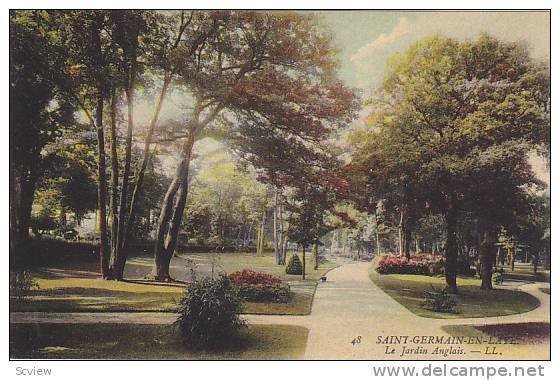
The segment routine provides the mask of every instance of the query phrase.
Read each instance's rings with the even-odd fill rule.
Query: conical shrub
[[[289,259],[287,264],[286,267],[286,273],[289,274],[301,275],[302,273],[303,268],[302,263],[297,254],[293,254]]]

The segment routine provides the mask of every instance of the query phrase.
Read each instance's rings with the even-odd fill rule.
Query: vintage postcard
[[[445,361],[551,360],[551,96],[551,10],[272,10],[12,9],[9,13],[9,360],[31,359],[178,360],[318,360],[427,361],[442,368]],[[45,368],[19,366],[20,375],[36,375]],[[378,365],[373,376],[391,376]]]

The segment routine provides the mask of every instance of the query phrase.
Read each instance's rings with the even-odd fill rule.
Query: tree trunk
[[[20,253],[20,248],[29,238],[29,231],[31,219],[32,206],[34,199],[36,185],[38,177],[34,166],[23,168],[14,168],[10,162],[10,206],[10,238],[10,254],[14,267],[19,268],[20,264],[26,260]]]
[[[397,247],[398,251],[398,255],[401,256],[403,255],[403,250],[402,243],[403,241],[402,226],[400,223],[398,227]]]
[[[457,219],[457,211],[454,205],[451,205],[445,217],[446,225],[446,243],[444,248],[445,254],[445,274],[447,287],[449,293],[457,293],[458,291],[456,282],[457,270],[457,239],[456,235]]]
[[[339,229],[336,229],[336,230],[332,232],[331,244],[330,253],[333,255],[338,247],[338,239]]]
[[[538,271],[539,253],[538,250],[535,250],[533,256],[533,274],[535,274],[536,275]]]
[[[260,222],[257,228],[257,235],[256,250],[256,255],[258,255],[260,254],[261,240],[262,239],[261,232],[261,225]]]
[[[95,120],[97,132],[98,152],[98,163],[97,167],[98,183],[98,203],[99,217],[98,221],[99,225],[99,235],[100,243],[99,254],[101,275],[104,279],[108,279],[110,277],[109,268],[109,258],[107,234],[106,200],[106,187],[107,189],[106,172],[105,147],[103,121],[103,106],[104,98],[101,92],[98,95],[96,110],[96,120]]]
[[[312,251],[314,263],[314,268],[315,272],[318,268],[319,264],[318,245],[318,242],[314,242]]]
[[[278,265],[282,264],[281,263],[281,253],[279,248],[278,237],[278,206],[279,208],[278,199],[278,190],[276,190],[275,193],[273,213],[273,229],[274,251],[276,263]]]
[[[188,192],[188,176],[190,163],[194,141],[194,134],[192,130],[189,137],[183,148],[183,158],[177,169],[176,175],[169,186],[164,198],[157,226],[156,239],[154,250],[155,261],[155,265],[153,273],[155,279],[162,281],[170,280],[169,267],[170,262],[175,250],[183,214]]]
[[[264,254],[265,232],[266,212],[266,206],[263,206],[263,213],[261,222],[260,227],[260,234],[259,232],[260,238],[259,245],[257,251],[258,255],[263,256]]]
[[[305,280],[306,272],[306,250],[305,246],[303,246],[302,255],[302,279]]]
[[[510,270],[513,272],[515,268],[516,247],[515,244],[514,244],[510,251]]]
[[[124,242],[126,216],[128,212],[128,191],[130,179],[130,172],[132,156],[132,142],[134,122],[133,117],[133,109],[134,79],[131,79],[132,83],[125,91],[127,102],[127,131],[125,151],[125,158],[119,209],[118,215],[117,242],[115,246],[116,250],[115,254],[116,258],[115,264],[113,270],[114,277],[119,280],[123,279],[124,269],[127,257],[127,251]]]
[[[283,210],[283,206],[282,202],[279,206],[279,228],[280,228],[278,241],[280,252],[280,265],[285,265],[286,259],[286,253],[284,245],[284,229]]]
[[[404,255],[405,255],[407,261],[410,260],[411,255],[410,254],[410,248],[411,232],[406,222],[403,225],[402,238],[403,238],[402,242],[402,246],[404,251]]]
[[[171,75],[166,75],[157,101],[150,122],[144,144],[143,156],[142,161],[136,174],[136,182],[132,194],[132,198],[130,204],[130,208],[122,243],[122,249],[125,250],[129,241],[137,211],[141,188],[142,188],[146,168],[153,154],[150,149],[152,143],[153,133],[165,98],[171,81]]]
[[[283,256],[285,262],[285,260],[287,255],[288,249],[288,238],[287,234],[284,235],[283,246]]]
[[[110,215],[111,243],[110,265],[114,276],[115,272],[116,261],[118,256],[118,192],[118,187],[119,169],[117,151],[116,112],[116,90],[112,89],[110,116],[111,120],[110,137],[111,183],[111,192],[109,205]]]
[[[484,232],[484,238],[479,248],[481,271],[480,269],[481,279],[481,289],[486,290],[493,290],[492,278],[493,268],[496,258],[495,241],[489,232]]]

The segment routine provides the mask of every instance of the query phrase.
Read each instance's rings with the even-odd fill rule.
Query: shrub
[[[280,278],[267,273],[259,272],[254,271],[249,269],[243,269],[243,270],[232,273],[229,276],[230,280],[235,284],[242,284],[265,285],[275,285],[283,283]]]
[[[301,275],[303,271],[303,268],[302,263],[297,254],[293,254],[290,258],[286,266],[286,273],[289,274]]]
[[[431,291],[424,291],[425,299],[422,304],[423,308],[436,312],[449,313],[454,313],[455,311],[456,304],[453,298],[447,293],[447,289],[443,288],[439,290],[430,285],[431,287]]]
[[[229,274],[229,278],[237,289],[240,297],[246,301],[255,302],[279,302],[284,303],[289,301],[291,297],[290,289],[289,285],[284,283],[280,278],[267,273],[257,272],[247,269]]]
[[[240,319],[239,314],[241,310],[241,302],[236,290],[227,276],[223,275],[215,280],[209,278],[197,279],[189,284],[179,305],[179,317],[175,323],[179,328],[183,344],[195,348],[212,348],[221,343],[226,342],[236,335],[241,327],[245,325],[244,321]]]
[[[411,274],[437,276],[444,275],[445,271],[445,261],[443,257],[424,253],[420,253],[411,256],[410,260],[407,261],[405,257],[392,255],[383,256],[379,261],[376,270],[381,274]],[[457,273],[463,275],[473,276],[477,272],[469,266],[468,261],[462,260],[458,260]]]
[[[429,275],[439,275],[440,268],[443,268],[442,260],[440,257],[425,254],[413,256],[407,261],[405,257],[391,255],[383,256],[379,261],[377,271],[382,274],[406,274]]]
[[[26,270],[18,272],[11,272],[10,275],[9,286],[10,292],[10,296],[16,297],[18,300],[22,300],[26,298],[29,294],[31,290],[39,288],[38,283],[34,281],[31,273]]]
[[[504,279],[504,270],[500,268],[501,269],[495,269],[495,270],[492,275],[492,280],[494,284],[498,285],[503,283]]]
[[[276,285],[267,285],[269,286],[262,285],[242,284],[236,286],[240,297],[245,301],[254,302],[266,302],[287,303],[291,297],[290,287],[286,284]]]

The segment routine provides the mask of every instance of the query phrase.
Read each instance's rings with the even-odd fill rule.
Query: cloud
[[[534,58],[548,59],[550,55],[549,12],[530,12],[432,12],[414,13],[407,17],[401,17],[391,31],[379,35],[372,41],[359,48],[351,56],[350,60],[355,64],[359,87],[370,88],[379,83],[385,72],[385,63],[388,57],[395,52],[404,50],[417,40],[435,35],[439,35],[462,39],[472,39],[484,32],[506,41],[526,41],[531,49],[531,53]]]
[[[410,29],[410,23],[406,17],[401,17],[398,22],[397,26],[393,29],[391,33],[387,34],[383,33],[379,35],[376,39],[362,47],[350,57],[350,61],[358,61],[368,57],[377,50],[382,49],[389,46],[397,40],[402,37],[409,33]]]

